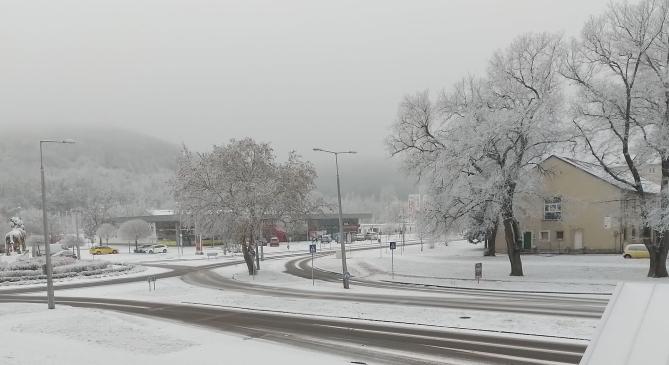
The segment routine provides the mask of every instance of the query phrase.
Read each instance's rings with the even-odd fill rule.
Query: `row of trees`
[[[392,154],[403,158],[408,169],[418,174],[429,186],[433,202],[425,212],[440,230],[463,226],[471,237],[495,235],[499,225],[503,225],[512,276],[523,275],[517,212],[514,203],[519,192],[531,190],[533,183],[529,171],[551,153],[566,149],[586,152],[614,179],[634,189],[639,197],[644,241],[651,254],[648,277],[667,277],[666,262],[669,240],[669,1],[644,0],[638,4],[612,3],[602,15],[592,17],[584,26],[581,37],[567,42],[558,35],[543,33],[526,34],[517,38],[505,49],[494,53],[485,75],[467,77],[434,99],[426,92],[406,96],[400,106],[393,133],[388,141]],[[641,177],[640,170],[645,164],[660,161],[662,168],[662,184],[659,192],[648,190],[649,184]],[[651,242],[650,232],[654,230],[658,239]]]
[[[182,154],[178,162],[176,177],[174,181],[174,192],[178,207],[189,225],[196,226],[200,234],[215,235],[240,244],[250,275],[254,274],[259,265],[256,241],[260,238],[263,225],[268,222],[280,222],[291,224],[303,219],[306,214],[317,210],[320,204],[312,195],[315,185],[316,173],[311,163],[304,161],[295,153],[290,153],[285,162],[278,162],[269,143],[259,143],[249,138],[239,140],[232,140],[226,145],[213,147],[212,151],[204,153],[193,153],[184,146]]]

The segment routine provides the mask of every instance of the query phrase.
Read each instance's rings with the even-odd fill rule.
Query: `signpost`
[[[482,275],[482,263],[475,263],[475,277],[477,281],[478,284]]]
[[[314,271],[314,255],[316,252],[316,245],[317,244],[313,243],[309,245],[310,252],[312,257],[311,267],[312,285],[313,286],[315,286]]]
[[[388,244],[390,244],[391,256],[391,262],[392,278],[394,281],[394,251],[396,248],[396,242],[394,241],[392,241]]]

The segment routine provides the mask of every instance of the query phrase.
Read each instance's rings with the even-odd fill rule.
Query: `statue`
[[[9,219],[10,223],[11,230],[6,234],[5,241],[5,253],[8,257],[11,251],[15,251],[19,253],[26,252],[26,247],[25,243],[26,239],[26,233],[24,229],[24,225],[22,221],[19,217],[13,217]]]

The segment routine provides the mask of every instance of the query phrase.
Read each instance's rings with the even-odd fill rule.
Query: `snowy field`
[[[250,355],[254,363],[291,364],[348,364],[350,360],[326,354],[313,352],[293,347],[245,337],[227,334],[199,327],[190,326],[170,321],[157,320],[108,311],[68,307],[60,304],[55,310],[47,310],[45,305],[31,304],[1,304],[0,309],[0,339],[2,343],[0,354],[0,365],[31,365],[35,364],[54,365],[60,364],[79,365],[158,364],[162,365],[203,364],[219,364],[237,362],[248,363]]]
[[[147,282],[140,282],[110,286],[63,290],[57,291],[56,295],[68,296],[97,297],[137,300],[165,303],[178,303],[209,306],[218,306],[243,310],[258,309],[292,314],[302,316],[318,316],[344,318],[348,320],[365,321],[384,321],[422,326],[441,327],[445,329],[479,330],[517,333],[533,335],[589,339],[593,333],[598,321],[594,319],[568,318],[527,314],[517,314],[481,311],[477,310],[432,308],[426,307],[339,301],[319,299],[290,297],[276,297],[269,295],[259,295],[231,290],[215,290],[187,284],[179,278],[158,279],[155,291],[149,291]],[[299,289],[335,292],[344,295],[348,292],[407,295],[406,291],[391,290],[352,286],[350,290],[346,291],[337,283],[317,282],[313,287],[311,280],[299,278],[283,273],[285,260],[266,260],[261,265],[261,270],[256,277],[249,277],[244,264],[215,270],[222,276],[259,285],[266,285]],[[439,296],[439,294],[420,293],[426,296]]]
[[[449,286],[534,291],[611,293],[618,281],[658,281],[646,277],[648,266],[648,259],[625,259],[620,255],[536,255],[530,254],[521,256],[525,277],[509,277],[509,258],[503,254],[493,257],[483,257],[482,245],[475,245],[462,241],[451,241],[446,247],[442,241],[431,250],[426,243],[421,253],[419,245],[405,246],[403,252],[399,242],[394,254],[394,280],[392,273],[391,254],[384,240],[379,249],[354,252],[353,256],[347,260],[349,272],[355,277],[371,280],[388,280]],[[338,272],[341,270],[341,260],[331,255],[316,259],[315,266],[326,270]],[[479,284],[474,279],[474,265],[478,262],[483,263],[483,277]]]

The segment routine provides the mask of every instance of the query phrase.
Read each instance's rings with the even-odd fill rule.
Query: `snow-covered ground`
[[[201,364],[216,364],[252,361],[256,363],[289,364],[347,364],[350,360],[339,357],[246,337],[238,336],[169,321],[158,320],[101,310],[76,308],[60,305],[54,310],[47,310],[44,304],[1,304],[0,309],[0,337],[2,344],[0,355],[0,364],[6,365],[61,364],[79,365],[158,364],[162,365]]]
[[[81,252],[82,259],[103,259],[107,261],[118,263],[147,264],[170,264],[188,266],[199,266],[211,264],[220,261],[231,261],[244,259],[240,253],[227,252],[225,256],[221,247],[204,247],[202,252],[216,252],[217,256],[195,255],[196,250],[194,246],[189,246],[183,247],[183,254],[175,247],[168,247],[168,252],[152,254],[144,253],[130,253],[127,245],[110,245],[120,252],[116,254],[100,255],[94,256],[89,253],[88,249],[82,249]],[[309,253],[309,242],[291,242],[289,248],[286,242],[282,242],[279,247],[264,246],[263,251],[266,257],[277,255],[296,253]],[[134,250],[134,243],[130,248]],[[328,247],[324,244],[323,248]]]
[[[307,298],[276,297],[229,290],[214,290],[188,284],[179,278],[158,279],[155,291],[149,291],[147,283],[143,282],[101,287],[61,290],[56,293],[63,296],[101,297],[148,301],[164,303],[178,303],[235,308],[242,310],[257,309],[282,312],[297,315],[337,317],[350,320],[383,321],[435,327],[468,329],[587,339],[591,336],[597,324],[597,319],[565,318],[528,314],[515,314],[462,309],[450,309],[356,302],[349,302]],[[406,291],[391,290],[352,286],[349,291],[344,291],[338,283],[329,283],[317,282],[313,287],[311,280],[299,278],[283,273],[285,260],[266,260],[261,265],[261,270],[256,277],[250,277],[246,271],[245,265],[241,264],[215,270],[221,275],[241,281],[248,281],[257,284],[341,293],[343,296],[350,292],[360,293],[395,294],[408,295]],[[437,296],[437,294],[419,294],[424,295]]]
[[[505,254],[494,257],[483,257],[481,245],[473,245],[463,241],[451,241],[446,247],[443,242],[437,244],[432,250],[426,243],[421,253],[419,245],[405,246],[403,252],[399,243],[394,255],[394,279],[392,273],[391,254],[385,241],[376,250],[356,251],[347,261],[349,271],[353,276],[370,280],[383,280],[451,286],[532,291],[577,292],[611,293],[619,281],[658,281],[646,277],[648,266],[648,260],[623,259],[621,255],[523,255],[522,260],[525,277],[509,277],[509,259]],[[316,259],[315,266],[323,269],[337,272],[341,271],[341,260],[331,255]],[[483,277],[479,284],[474,278],[474,265],[478,262],[483,263]]]

